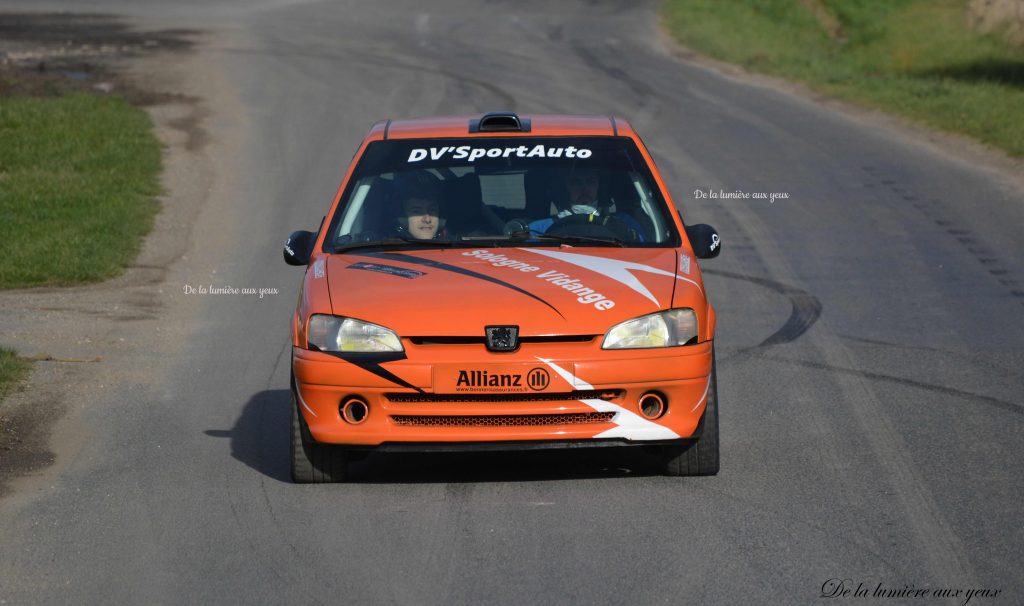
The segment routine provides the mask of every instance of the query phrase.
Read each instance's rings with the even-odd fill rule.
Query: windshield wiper
[[[524,241],[536,241],[555,242],[569,244],[596,244],[606,246],[626,247],[626,243],[622,240],[618,238],[605,238],[586,236],[573,235],[533,234],[525,230],[512,232],[508,237],[509,241],[519,242]]]
[[[334,248],[334,254],[343,253],[358,249],[397,246],[401,246],[407,244],[413,244],[431,247],[449,247],[458,243],[448,240],[424,240],[407,237],[395,237],[378,240],[360,242]]]

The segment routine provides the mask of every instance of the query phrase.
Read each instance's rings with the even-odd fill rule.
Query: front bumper
[[[405,357],[350,356],[346,359],[330,354],[293,347],[292,365],[298,408],[317,442],[369,447],[460,444],[514,444],[526,441],[566,443],[597,440],[612,443],[652,443],[693,437],[705,407],[711,370],[712,342],[665,349],[635,350],[602,350],[594,343],[525,344],[515,353],[490,353],[478,345],[407,345]],[[536,368],[547,370],[551,383],[539,391],[529,387],[497,386],[455,387],[455,377],[479,379],[486,383],[489,375],[502,376],[502,371],[520,369],[524,375]],[[665,414],[651,421],[641,416],[638,401],[648,391],[662,395],[667,403]],[[343,419],[339,405],[355,396],[367,403],[369,412],[363,421],[355,425]]]

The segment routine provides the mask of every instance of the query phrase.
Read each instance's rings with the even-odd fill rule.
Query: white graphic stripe
[[[612,412],[616,413],[611,421],[618,426],[599,434],[594,438],[624,438],[630,440],[667,440],[681,437],[668,428],[643,418],[618,405],[599,399],[582,399],[581,402],[591,407],[598,412]],[[538,360],[546,364],[572,386],[592,391],[593,386],[577,378],[571,373],[548,359],[537,357]]]
[[[657,306],[661,306],[658,301],[636,276],[629,272],[630,269],[645,271],[662,275],[674,276],[674,274],[645,265],[635,263],[573,253],[525,248],[520,250],[551,257],[604,275],[625,285],[650,300]]]
[[[702,297],[704,296],[704,292],[701,286],[695,281],[688,278],[685,278],[681,276],[677,276],[677,279],[685,281],[690,283],[696,286],[701,293]]]
[[[697,286],[703,296],[704,292],[698,283],[693,280],[679,276],[674,273],[643,264],[576,253],[535,249],[521,248],[520,250],[553,258],[596,272],[621,283],[650,300],[658,307],[663,307],[657,299],[631,271],[643,271],[649,273],[671,277],[688,282]]]
[[[585,403],[593,407],[600,412],[618,412],[612,421],[619,426],[593,436],[597,438],[624,438],[630,440],[665,440],[679,438],[678,434],[668,428],[648,420],[621,407],[602,400],[581,400]]]
[[[313,416],[316,417],[318,416],[311,408],[307,406],[304,400],[301,395],[301,392],[297,384],[295,391],[298,399],[302,407],[307,411]]]
[[[573,387],[579,387],[585,390],[593,390],[593,386],[586,382],[576,378],[573,374],[554,363],[551,360],[537,357],[538,360],[546,364],[550,367]]]
[[[695,411],[705,400],[708,394],[710,386],[711,379],[711,375],[709,374],[704,392],[700,399],[699,399],[695,405],[691,410],[691,412]]]

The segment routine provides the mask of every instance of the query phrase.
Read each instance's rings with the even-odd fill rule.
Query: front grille
[[[403,426],[436,427],[489,427],[512,426],[539,426],[605,423],[610,422],[614,416],[615,412],[595,412],[591,413],[542,414],[532,415],[488,415],[476,416],[432,415],[427,416],[413,415],[392,415],[391,419],[395,424]]]
[[[440,394],[430,393],[386,393],[385,396],[389,402],[402,403],[489,403],[566,401],[592,399],[598,399],[608,401],[620,398],[624,395],[624,390],[607,389],[605,390],[582,390],[569,392],[547,393],[499,393],[495,394],[477,393]]]
[[[486,345],[486,336],[417,336],[407,337],[414,345],[441,345],[474,344]],[[547,336],[519,336],[519,343],[583,343],[592,341],[599,335],[549,335]]]

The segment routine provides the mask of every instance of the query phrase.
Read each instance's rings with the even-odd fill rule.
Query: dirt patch
[[[76,92],[88,92],[120,95],[139,107],[176,102],[194,103],[196,99],[178,93],[139,87],[134,81],[124,75],[123,69],[130,61],[158,53],[189,51],[194,45],[199,31],[182,29],[148,30],[135,30],[122,20],[112,15],[85,15],[62,13],[25,14],[0,13],[0,95],[54,96]]]
[[[968,21],[972,28],[983,33],[988,33],[1000,30],[1005,30],[1005,37],[1008,42],[1017,46],[1024,46],[1024,0],[972,0],[968,6]]]
[[[29,385],[21,385],[10,399],[0,404],[0,497],[6,493],[6,479],[39,470],[52,465],[55,457],[48,447],[49,426],[63,415],[66,407],[62,397],[52,392],[52,383],[43,382],[53,373],[51,368],[33,369],[32,381],[39,383],[41,388],[33,397],[38,406],[8,405],[8,402],[20,401]]]
[[[79,92],[118,95],[147,110],[165,147],[162,208],[135,264],[119,277],[104,283],[70,288],[37,288],[0,291],[0,343],[35,361],[26,385],[0,402],[0,496],[9,491],[12,479],[36,473],[62,460],[54,451],[74,451],[74,444],[88,438],[85,424],[57,422],[66,416],[69,420],[121,380],[143,383],[145,379],[131,374],[141,368],[140,357],[156,349],[151,335],[159,333],[164,310],[162,284],[170,264],[183,255],[195,217],[213,176],[202,151],[208,139],[203,126],[207,113],[197,92],[184,89],[178,69],[194,60],[194,47],[202,34],[194,30],[141,28],[112,15],[0,13],[0,96],[53,96]]]
[[[79,92],[119,95],[138,107],[150,108],[164,105],[181,104],[194,109],[169,125],[186,134],[188,150],[198,150],[208,141],[200,124],[206,113],[198,108],[198,98],[181,92],[163,90],[144,85],[128,74],[132,65],[155,55],[190,52],[201,34],[198,30],[181,29],[137,30],[116,16],[99,14],[48,13],[42,14],[0,13],[0,96],[55,96]]]

